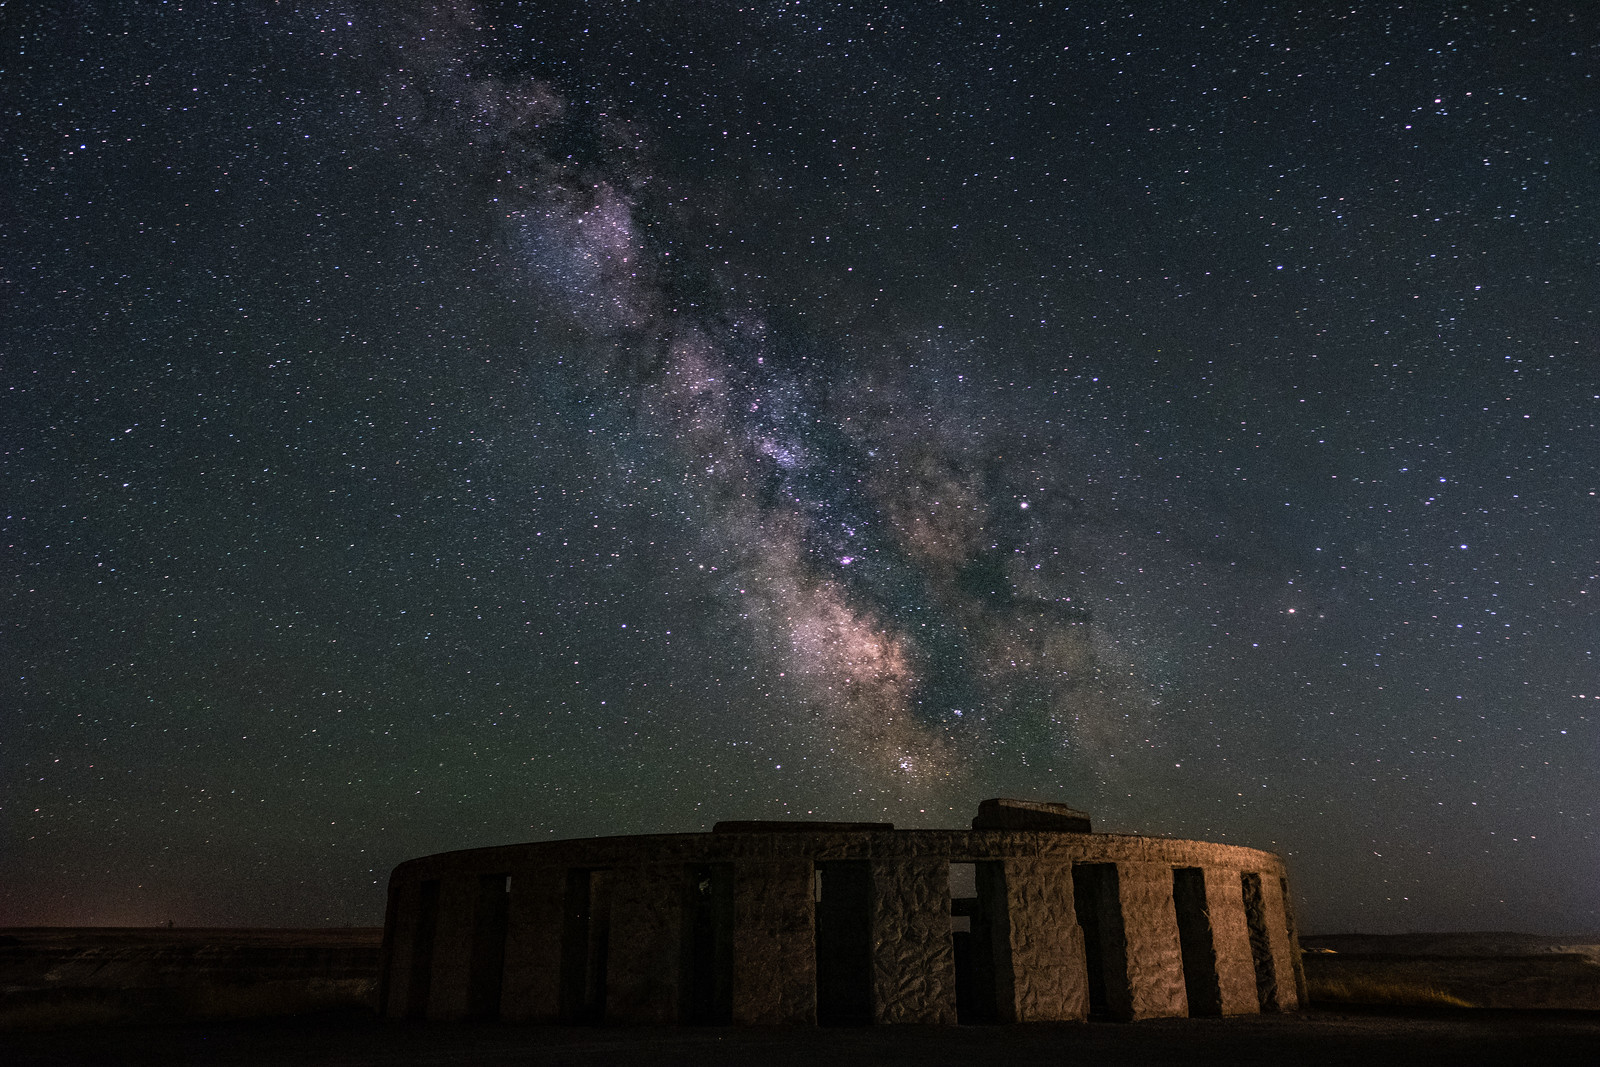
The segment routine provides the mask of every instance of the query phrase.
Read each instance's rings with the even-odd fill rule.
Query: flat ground
[[[1600,1064],[1600,1013],[1436,1010],[1346,1011],[1313,1010],[1299,1014],[1222,1020],[1160,1020],[1134,1024],[1089,1023],[999,1027],[883,1027],[852,1029],[758,1030],[691,1028],[642,1029],[388,1024],[360,1012],[273,1021],[116,1027],[0,1035],[0,1061],[12,1067],[43,1065],[303,1064],[321,1067],[400,1065],[630,1065],[851,1067],[858,1065],[997,1067],[1081,1063],[1102,1067],[1161,1064],[1296,1067],[1339,1064],[1378,1065]]]

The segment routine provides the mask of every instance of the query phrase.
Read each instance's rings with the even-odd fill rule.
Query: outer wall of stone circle
[[[946,856],[906,858],[894,857],[873,861],[873,1014],[877,1023],[909,1023],[952,1024],[956,1022],[955,970],[950,928],[949,862]]]
[[[1009,982],[997,982],[1003,991],[1009,983],[1011,1004],[1000,1003],[1002,1022],[1036,1022],[1086,1019],[1089,1005],[1083,932],[1076,919],[1073,895],[1072,868],[1068,860],[1016,856],[1002,861],[1005,887],[1005,908],[1008,920]],[[1007,966],[1006,960],[997,960],[998,966]]]
[[[384,1007],[386,1016],[395,1019],[405,1018],[408,1008],[408,995],[411,983],[412,963],[415,955],[413,939],[417,921],[419,882],[415,877],[392,878],[390,892],[397,897],[393,910],[394,928],[386,933],[389,938],[388,954],[384,962],[388,999]]]
[[[555,1022],[559,1020],[559,990],[566,868],[562,866],[517,867],[512,873],[501,1006],[502,1019],[520,1022]]]
[[[1203,869],[1207,905],[1209,910],[1215,954],[1222,1016],[1259,1013],[1254,967],[1239,873],[1233,869],[1208,867]]]
[[[1133,1019],[1187,1016],[1187,1004],[1176,912],[1172,894],[1172,867],[1166,864],[1121,862],[1117,866],[1126,946],[1127,972]]]
[[[467,1015],[471,951],[477,890],[477,873],[457,871],[445,874],[441,880],[431,982],[426,1017],[431,1020],[457,1020]]]
[[[609,1020],[623,1023],[664,1024],[678,1021],[678,986],[683,934],[684,901],[686,894],[686,870],[683,864],[652,864],[639,867],[617,869],[611,905],[606,1015]]]
[[[1269,944],[1278,981],[1279,1011],[1293,1011],[1299,1007],[1297,984],[1295,980],[1295,966],[1298,947],[1290,942],[1288,918],[1278,872],[1269,870],[1261,874],[1262,897]]]
[[[739,862],[734,869],[733,1021],[738,1024],[763,1025],[803,1025],[816,1023],[816,960],[813,889],[814,863],[808,859],[773,862]]]
[[[1283,898],[1283,907],[1290,947],[1290,954],[1294,964],[1294,975],[1297,1004],[1303,1005],[1308,1002],[1306,979],[1300,947],[1295,909],[1289,891],[1286,877],[1280,877],[1280,893]]]

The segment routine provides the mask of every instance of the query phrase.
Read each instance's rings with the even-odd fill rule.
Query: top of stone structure
[[[1060,803],[1001,798],[983,800],[971,824],[973,830],[1037,830],[1091,833],[1090,815]]]
[[[779,821],[758,821],[718,821],[712,828],[712,833],[740,833],[744,832],[781,833],[787,832],[826,833],[872,831],[886,831],[894,829],[893,823],[812,821],[795,820]]]

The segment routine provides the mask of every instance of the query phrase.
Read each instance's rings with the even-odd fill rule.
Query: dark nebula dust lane
[[[1600,367],[1595,26],[1581,6],[1420,5],[1381,11],[1273,11],[1226,4],[469,3],[145,4],[104,0],[86,17],[36,8],[4,21],[0,464],[7,564],[0,627],[0,845],[26,875],[0,886],[0,922],[375,922],[388,869],[410,855],[505,841],[705,828],[720,818],[884,818],[906,826],[962,825],[984,796],[1054,798],[1094,812],[1097,827],[1253,844],[1286,854],[1306,929],[1584,929],[1600,924],[1595,830]]]
[[[873,782],[916,795],[970,781],[970,765],[988,733],[1032,712],[1057,723],[1068,710],[1044,694],[1069,689],[1095,663],[1083,617],[1049,589],[1019,594],[1007,556],[1026,556],[1032,538],[1001,510],[1024,511],[1045,501],[993,498],[1006,483],[973,469],[931,427],[902,429],[934,484],[897,485],[897,442],[879,441],[880,421],[836,398],[852,365],[799,323],[776,324],[734,284],[694,284],[695,256],[671,258],[670,225],[651,224],[651,163],[641,134],[587,108],[573,107],[548,83],[475,71],[470,46],[485,29],[458,23],[428,31],[436,52],[430,96],[455,104],[446,114],[430,113],[432,133],[480,169],[466,180],[494,193],[483,206],[495,216],[509,263],[508,285],[524,285],[572,323],[588,358],[582,373],[607,383],[643,433],[668,445],[670,469],[703,504],[703,537],[726,564],[723,591],[769,662],[810,705],[802,714],[835,742],[834,755]],[[928,406],[914,380],[888,383],[888,404]],[[1020,667],[1010,645],[1049,647]],[[1039,691],[1019,708],[1017,680]],[[979,430],[969,445],[990,453],[994,444]],[[460,59],[444,61],[453,32]]]

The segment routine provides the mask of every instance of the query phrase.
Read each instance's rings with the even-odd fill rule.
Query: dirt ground
[[[1491,1065],[1600,1064],[1600,1014],[1591,1012],[1389,1011],[1315,1011],[1227,1020],[1159,1020],[1133,1024],[1090,1023],[992,1027],[892,1027],[786,1030],[707,1028],[630,1029],[385,1023],[364,1012],[242,1023],[100,1028],[0,1035],[0,1062],[15,1067],[54,1065],[310,1065],[314,1067],[379,1067],[383,1065],[552,1065],[629,1065],[851,1067],[862,1065],[997,1067],[1083,1063],[1103,1067],[1162,1064],[1297,1067],[1324,1065]]]

